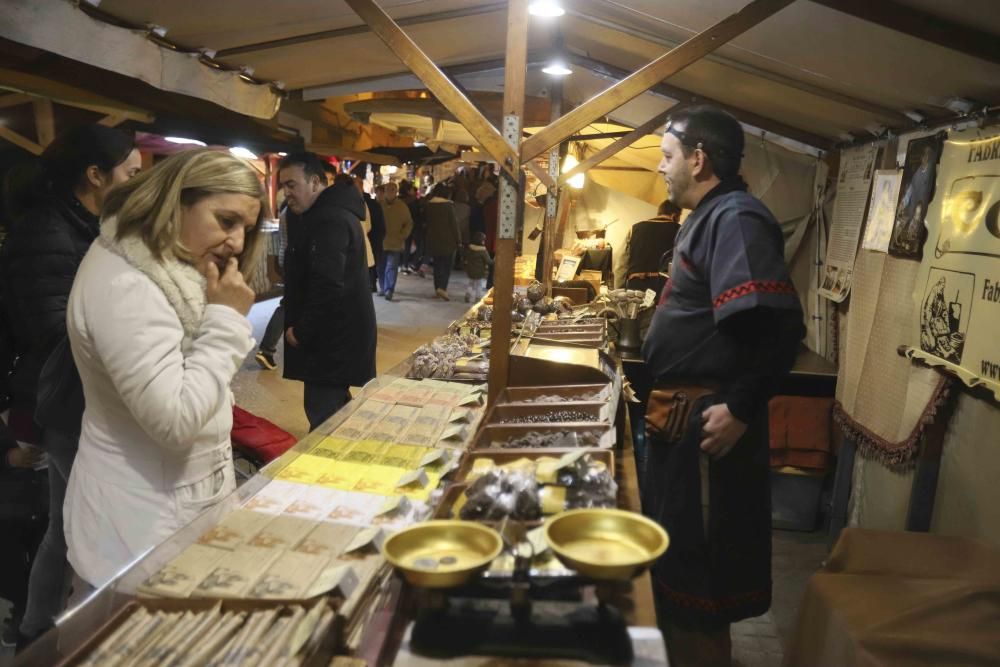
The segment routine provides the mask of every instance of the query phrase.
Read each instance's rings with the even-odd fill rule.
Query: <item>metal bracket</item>
[[[549,156],[548,173],[553,182],[558,184],[560,170],[559,159],[559,147],[557,146],[549,150]],[[546,214],[551,220],[557,216],[559,188],[552,188],[547,193],[546,201],[547,209]]]
[[[518,185],[507,178],[501,178],[499,192],[500,198],[499,205],[498,238],[503,239],[515,239],[519,190]],[[521,131],[521,122],[519,117],[515,115],[505,115],[503,119],[503,138],[514,147],[518,147]]]

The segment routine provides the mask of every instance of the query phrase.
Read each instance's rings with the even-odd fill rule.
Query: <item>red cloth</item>
[[[831,455],[831,426],[833,399],[791,396],[775,396],[769,403],[770,463],[772,467],[790,466],[824,472],[829,467]]]
[[[233,425],[231,433],[231,439],[234,449],[251,457],[262,463],[268,463],[281,455],[296,443],[295,437],[264,418],[259,417],[234,405],[233,410]]]

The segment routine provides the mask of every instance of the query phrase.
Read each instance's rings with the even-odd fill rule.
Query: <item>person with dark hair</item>
[[[385,185],[384,195],[380,204],[382,208],[386,227],[386,233],[383,243],[382,263],[379,268],[381,276],[380,282],[386,301],[392,301],[395,289],[398,272],[413,224],[409,208],[397,195],[397,186],[395,182],[390,182]]]
[[[290,235],[285,260],[285,354],[284,377],[304,382],[304,409],[313,431],[351,399],[349,386],[362,386],[375,376],[376,325],[375,314],[369,285],[364,233],[361,224],[366,212],[365,202],[349,177],[326,188],[322,177],[322,163],[313,153],[288,155],[279,163],[279,182],[284,189],[289,206],[288,220]]]
[[[323,161],[323,170],[324,168],[326,186],[328,187],[332,185],[340,174],[334,166],[328,162]]]
[[[700,106],[680,111],[667,124],[661,144],[663,156],[659,168],[669,189],[670,202],[692,211],[677,235],[664,304],[658,308],[641,351],[656,384],[647,402],[647,460],[643,490],[643,509],[671,534],[671,548],[652,568],[659,617],[672,666],[731,664],[730,623],[767,612],[771,598],[771,530],[767,402],[791,367],[805,331],[801,306],[783,257],[784,242],[779,225],[765,205],[747,192],[739,170],[745,140],[737,119],[716,108]]]
[[[15,217],[0,256],[6,315],[19,359],[11,375],[12,413],[24,413],[30,423],[40,391],[39,378],[48,359],[67,341],[66,310],[71,288],[82,260],[99,233],[101,208],[111,189],[133,177],[141,168],[141,159],[132,135],[96,124],[77,127],[60,135],[47,147],[34,167],[34,176],[24,182],[25,190],[14,199],[24,207],[13,212]],[[49,463],[50,508],[49,525],[32,569],[27,606],[20,632],[27,641],[47,631],[64,606],[67,565],[62,509],[68,481],[77,450],[82,413],[64,415],[65,425],[42,424],[38,444],[47,452]],[[78,382],[75,369],[69,368],[67,381]]]
[[[430,198],[424,208],[426,223],[426,253],[432,257],[435,294],[438,299],[450,301],[447,290],[454,261],[455,253],[460,246],[461,238],[458,219],[453,204],[449,199],[452,190],[444,183],[437,183],[431,192]]]
[[[620,288],[643,291],[650,289],[659,295],[665,283],[663,272],[673,250],[675,237],[680,228],[681,209],[667,199],[661,203],[655,217],[634,224],[627,233],[624,251],[620,260],[624,269],[622,279],[619,283]]]

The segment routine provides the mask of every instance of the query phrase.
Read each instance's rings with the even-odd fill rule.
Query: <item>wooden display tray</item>
[[[593,418],[593,421],[581,422],[596,425],[612,423],[613,417],[608,403],[604,402],[580,402],[542,403],[496,403],[489,411],[483,423],[494,425],[540,425],[559,424],[568,422],[505,422],[503,420],[521,417],[544,415],[563,410],[573,410]]]
[[[222,611],[254,611],[265,610],[283,606],[297,605],[308,607],[315,603],[317,598],[302,600],[265,600],[138,598],[127,603],[82,644],[55,665],[55,667],[73,667],[83,663],[89,655],[131,615],[141,608],[151,611],[179,612],[208,610],[220,602]],[[337,612],[343,602],[340,598],[326,597],[327,604],[335,614],[330,630],[313,653],[303,661],[302,667],[326,667],[342,643],[343,618]]]
[[[518,436],[524,436],[531,432],[548,433],[563,431],[567,431],[579,433],[592,432],[597,436],[598,440],[596,444],[580,445],[588,449],[595,448],[606,449],[612,447],[616,441],[617,433],[612,425],[605,423],[583,422],[574,422],[570,423],[518,424],[486,424],[476,436],[470,448],[474,450],[491,449],[508,449],[513,451],[529,449],[553,450],[566,449],[565,445],[550,448],[544,447],[532,447],[506,448],[493,444]]]
[[[557,448],[543,449],[483,449],[466,453],[454,475],[455,483],[465,482],[474,465],[475,460],[487,458],[501,465],[523,458],[534,459],[545,457],[559,458],[564,455],[579,450],[570,448]],[[604,462],[614,479],[616,474],[614,452],[608,449],[590,448],[585,451],[593,460]]]
[[[497,404],[519,404],[557,406],[561,405],[565,402],[610,402],[611,389],[610,384],[584,384],[582,385],[561,385],[518,387],[507,387],[498,395]],[[561,396],[562,400],[552,401],[537,401],[539,396]],[[592,399],[596,393],[599,397],[602,393],[604,398]]]

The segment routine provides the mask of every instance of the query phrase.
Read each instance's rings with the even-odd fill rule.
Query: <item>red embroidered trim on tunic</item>
[[[769,602],[771,598],[770,592],[765,590],[755,591],[748,591],[727,596],[715,597],[703,596],[674,590],[661,580],[654,577],[654,582],[658,589],[675,604],[681,607],[698,609],[708,613],[717,613],[747,605],[752,605]]]
[[[713,303],[714,308],[717,309],[729,302],[756,292],[776,294],[786,294],[795,295],[795,290],[793,285],[787,281],[748,281],[725,291],[716,298]]]

